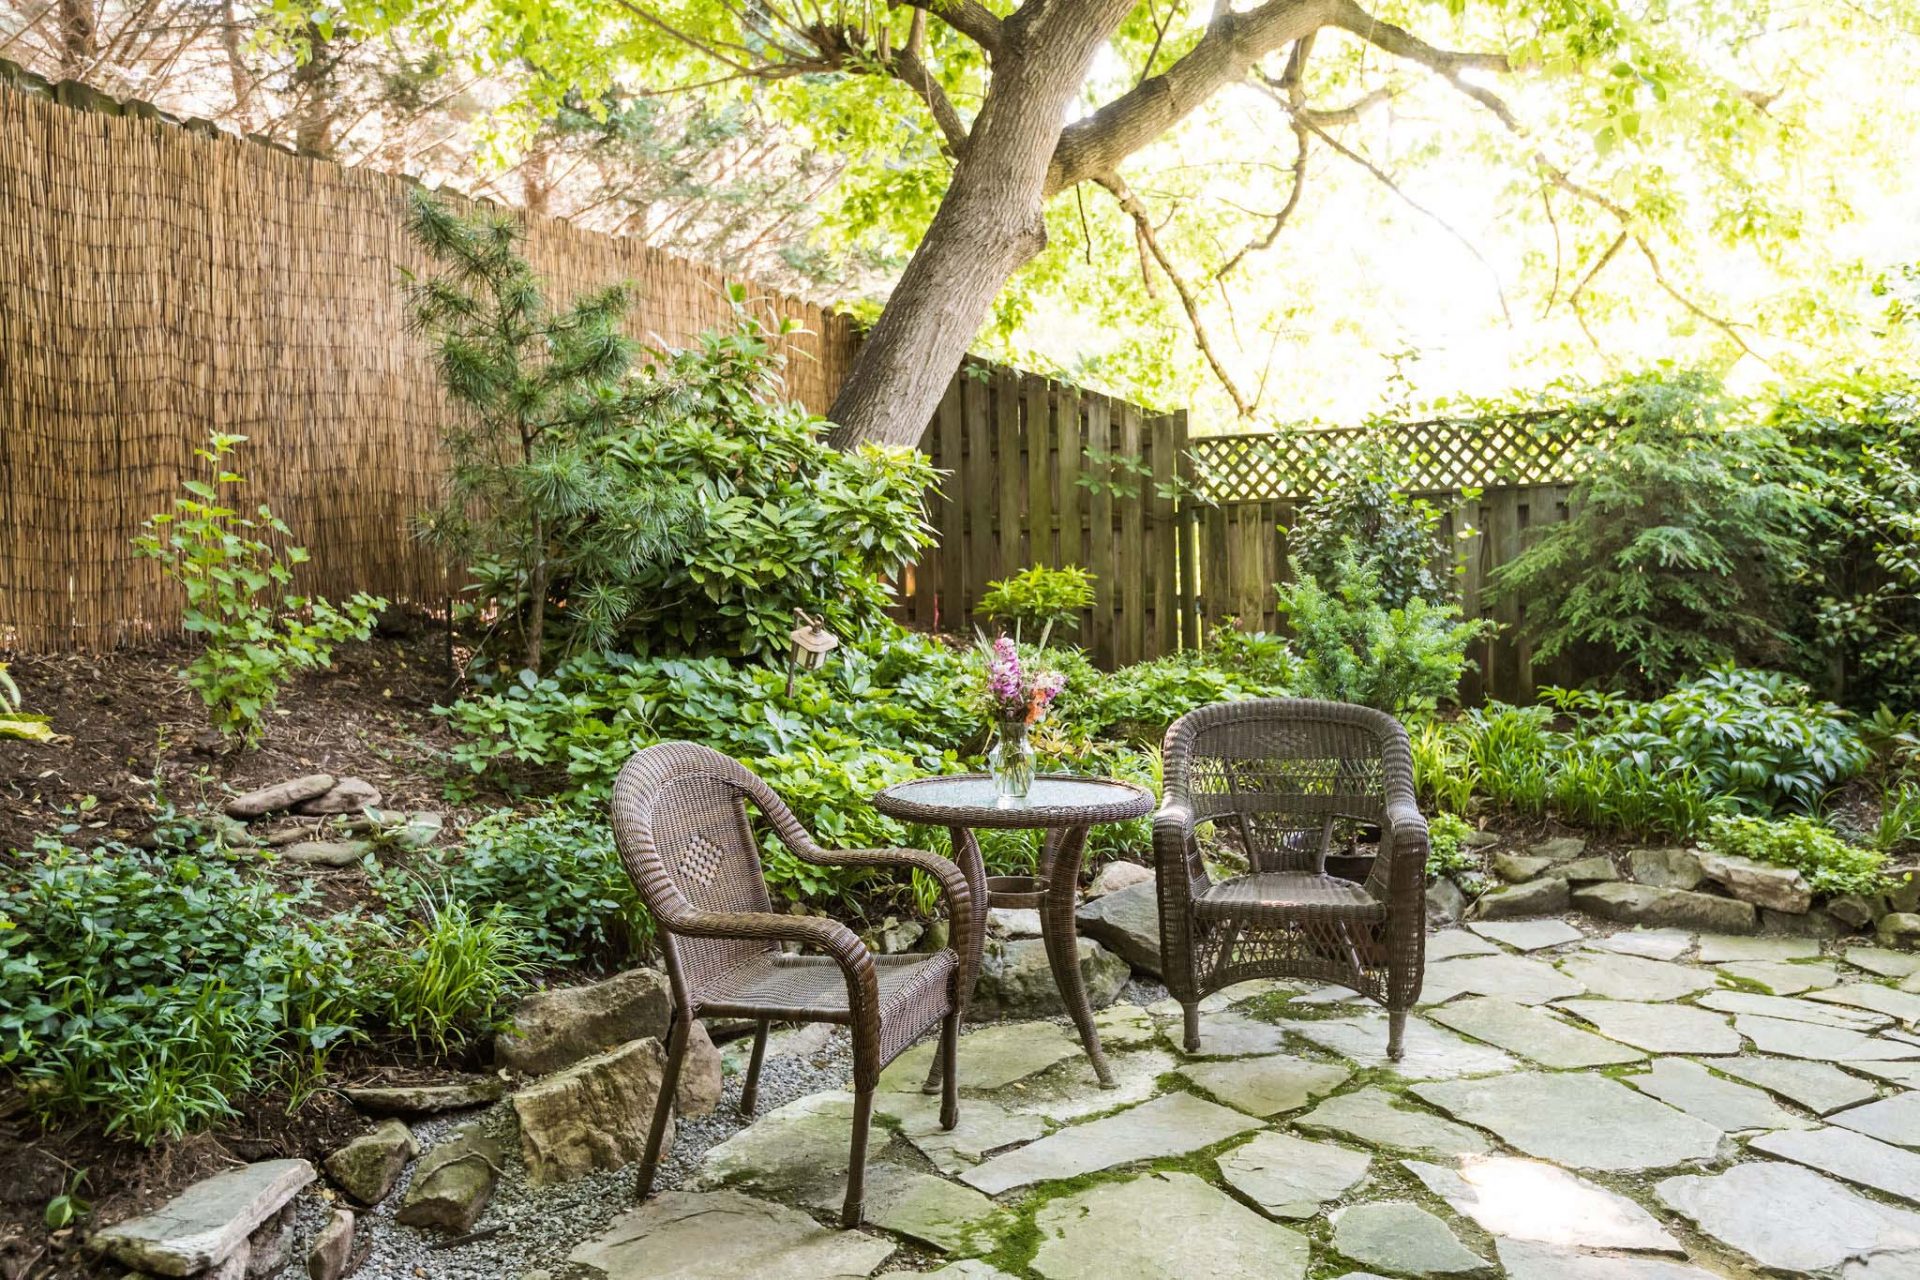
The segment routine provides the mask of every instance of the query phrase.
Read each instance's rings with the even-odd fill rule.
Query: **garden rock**
[[[1586,885],[1572,892],[1570,905],[1602,918],[1622,923],[1710,930],[1731,933],[1751,933],[1757,925],[1757,915],[1753,904],[1703,893],[1624,882]]]
[[[294,812],[307,816],[359,813],[380,804],[382,797],[378,789],[364,780],[351,777],[341,777],[323,794],[303,800],[294,806]]]
[[[1138,1161],[1183,1155],[1260,1127],[1257,1122],[1239,1113],[1184,1092],[1167,1094],[1100,1119],[1062,1129],[1040,1140],[988,1160],[960,1175],[964,1182],[991,1196],[1038,1182],[1068,1178]]]
[[[1807,912],[1796,914],[1777,911],[1763,907],[1759,910],[1759,929],[1764,934],[1777,934],[1818,939],[1837,939],[1852,930],[1823,908],[1816,906]]]
[[[495,1037],[495,1058],[508,1069],[527,1076],[544,1075],[638,1038],[664,1039],[669,1031],[671,1007],[670,988],[665,975],[656,970],[638,967],[596,984],[543,991],[523,1000],[511,1015],[510,1026]]]
[[[498,1142],[470,1125],[420,1158],[395,1220],[406,1225],[437,1228],[452,1235],[470,1231],[493,1196],[503,1154]]]
[[[1309,1244],[1305,1236],[1270,1221],[1190,1173],[1154,1173],[1117,1184],[1103,1184],[1044,1204],[1035,1219],[1042,1242],[1030,1266],[1046,1280],[1147,1280],[1152,1277],[1203,1276],[1213,1280],[1303,1280],[1309,1257]]]
[[[1764,863],[1745,857],[1708,853],[1701,858],[1701,865],[1707,876],[1719,883],[1734,897],[1760,907],[1791,914],[1805,914],[1812,905],[1812,890],[1799,870]]]
[[[497,1078],[484,1078],[441,1084],[346,1087],[342,1093],[357,1107],[371,1114],[411,1116],[428,1115],[489,1105],[506,1097],[506,1085]]]
[[[618,1169],[640,1158],[645,1148],[648,1128],[663,1082],[666,1055],[657,1039],[637,1039],[609,1053],[588,1058],[514,1093],[511,1103],[518,1119],[529,1182],[539,1185],[568,1181],[594,1171]]]
[[[1135,969],[1157,977],[1161,971],[1160,934],[1157,886],[1149,876],[1148,880],[1119,888],[1081,906],[1075,916],[1079,933],[1101,943]]]
[[[712,1114],[718,1105],[724,1088],[722,1059],[703,1022],[696,1020],[691,1025],[688,1045],[682,1063],[675,1096],[675,1109],[682,1119],[702,1118]]]
[[[1920,914],[1909,912],[1890,912],[1877,922],[1876,931],[1881,942],[1886,945],[1911,949],[1920,944]]]
[[[340,840],[336,841],[302,841],[283,846],[279,854],[283,860],[304,865],[337,868],[357,865],[375,848],[371,842],[362,840]]]
[[[1621,877],[1612,860],[1603,855],[1581,859],[1565,864],[1558,873],[1572,884],[1619,881]]]
[[[1499,878],[1511,883],[1520,883],[1532,880],[1554,865],[1550,859],[1515,854],[1503,851],[1494,855],[1490,863],[1491,870]]]
[[[444,817],[438,812],[421,810],[401,813],[384,812],[377,815],[375,827],[384,839],[401,848],[416,849],[430,846],[444,831]]]
[[[287,809],[327,794],[335,785],[335,777],[327,774],[312,774],[287,780],[244,794],[229,801],[224,808],[226,815],[239,819],[252,819],[274,812]]]
[[[281,1159],[254,1163],[196,1182],[154,1212],[95,1232],[91,1239],[93,1247],[136,1269],[168,1277],[194,1276],[218,1267],[231,1266],[236,1276],[246,1270],[253,1253],[252,1238],[258,1234],[269,1248],[284,1235],[281,1212],[316,1175],[311,1165],[303,1159]]]
[[[354,1139],[330,1155],[323,1164],[331,1179],[351,1198],[362,1205],[375,1206],[389,1194],[408,1162],[419,1154],[419,1150],[411,1132],[403,1122],[390,1119]]]
[[[1570,903],[1568,881],[1557,876],[1550,876],[1491,891],[1477,899],[1467,913],[1469,918],[1479,920],[1501,920],[1556,914],[1566,911]]]
[[[1885,900],[1877,896],[1870,897],[1858,894],[1843,894],[1834,897],[1826,903],[1826,912],[1837,920],[1854,928],[1866,928],[1877,922],[1878,918],[1886,913]]]
[[[990,936],[1013,939],[1042,937],[1042,927],[1039,910],[1032,908],[991,908],[988,913],[988,931]]]
[[[567,1261],[614,1280],[681,1280],[691,1274],[758,1280],[850,1280],[868,1276],[895,1252],[896,1245],[858,1232],[826,1229],[801,1211],[729,1190],[703,1193],[666,1192],[615,1219],[603,1234],[573,1249]]]
[[[1631,849],[1627,854],[1628,867],[1633,881],[1649,886],[1685,890],[1694,889],[1707,878],[1699,853],[1692,849],[1677,847]]]
[[[1315,1216],[1324,1202],[1337,1199],[1365,1178],[1372,1159],[1365,1153],[1323,1142],[1309,1142],[1289,1135],[1267,1132],[1217,1158],[1220,1174],[1230,1185],[1272,1217],[1303,1220]]]
[[[1555,837],[1537,841],[1527,847],[1529,854],[1556,862],[1567,862],[1580,857],[1586,850],[1586,840],[1581,837]]]
[[[1426,890],[1426,911],[1428,920],[1437,925],[1449,924],[1460,919],[1467,906],[1466,895],[1456,883],[1449,878],[1441,876]]]
[[[1488,1261],[1468,1250],[1444,1222],[1417,1206],[1406,1202],[1382,1202],[1349,1206],[1332,1214],[1333,1248],[1347,1258],[1397,1274],[1425,1276],[1477,1271],[1489,1266]]]
[[[346,1274],[353,1252],[355,1216],[350,1210],[340,1208],[333,1211],[310,1245],[306,1262],[308,1280],[338,1280]]]
[[[989,944],[984,951],[980,974],[967,1011],[980,1017],[1029,1018],[1059,1016],[1065,1011],[1041,938]],[[1128,963],[1090,938],[1079,938],[1079,965],[1088,1000],[1095,1009],[1113,1003],[1130,976]]]
[[[1152,869],[1135,862],[1119,860],[1107,864],[1101,868],[1083,894],[1089,901],[1138,884],[1151,884],[1156,876]]]

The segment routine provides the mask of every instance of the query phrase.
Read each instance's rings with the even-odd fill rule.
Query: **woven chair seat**
[[[1302,872],[1267,872],[1247,875],[1215,883],[1192,903],[1197,918],[1209,922],[1256,921],[1265,915],[1290,915],[1304,911],[1333,914],[1352,921],[1384,921],[1388,906],[1372,896],[1363,885],[1336,877]]]
[[[846,1021],[849,1015],[846,978],[830,957],[762,953],[728,973],[711,979],[699,994],[703,1008],[711,1012],[794,1021]],[[957,956],[951,949],[926,955],[872,956],[883,1025],[906,1024],[914,1037],[945,1013]]]

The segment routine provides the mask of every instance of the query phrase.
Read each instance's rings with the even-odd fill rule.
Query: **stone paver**
[[[1285,1037],[1280,1026],[1229,1010],[1222,1012],[1203,1015],[1200,1020],[1199,1056],[1244,1056],[1276,1053],[1284,1047]]]
[[[567,1261],[593,1269],[613,1280],[732,1280],[749,1275],[758,1280],[849,1280],[868,1276],[897,1249],[893,1243],[857,1232],[828,1230],[799,1210],[759,1200],[734,1191],[665,1192],[615,1219],[602,1235],[575,1248]]]
[[[1745,1080],[1818,1114],[1824,1114],[1874,1098],[1877,1094],[1872,1085],[1829,1064],[1768,1057],[1741,1057],[1720,1060],[1713,1063],[1715,1070]]]
[[[892,1164],[876,1163],[868,1166],[864,1205],[866,1222],[945,1252],[985,1250],[998,1232],[1004,1231],[1008,1214],[984,1194],[944,1178]],[[813,1207],[831,1215],[838,1212],[844,1200],[844,1184],[812,1198]]]
[[[1101,1086],[1089,1062],[1080,1054],[1061,1067],[999,1095],[1011,1110],[1060,1124],[1146,1100],[1161,1092],[1157,1081],[1176,1068],[1177,1060],[1170,1052],[1148,1050],[1113,1055],[1110,1059],[1113,1088]]]
[[[1458,1170],[1417,1161],[1404,1161],[1405,1166],[1455,1210],[1495,1236],[1572,1248],[1637,1250],[1682,1253],[1681,1247],[1646,1210],[1633,1201],[1545,1162],[1500,1156],[1462,1159]]]
[[[1444,1275],[1482,1270],[1489,1261],[1468,1250],[1445,1222],[1415,1205],[1403,1202],[1381,1202],[1349,1206],[1333,1213],[1333,1248],[1345,1257],[1398,1274],[1414,1276]]]
[[[1840,1064],[1850,1069],[1911,1089],[1920,1088],[1920,1062],[1912,1061],[1882,1062],[1876,1061],[1850,1062]]]
[[[1267,1220],[1194,1175],[1176,1172],[1148,1175],[1119,1184],[1104,1184],[1047,1203],[1035,1217],[1042,1242],[1031,1266],[1047,1280],[1184,1280],[1201,1275],[1209,1280],[1302,1280],[1310,1254],[1306,1236]]]
[[[1624,1082],[1661,1101],[1725,1131],[1813,1128],[1812,1122],[1780,1107],[1763,1090],[1716,1076],[1701,1065],[1682,1058],[1660,1058],[1645,1073],[1621,1077]]]
[[[1586,936],[1577,927],[1558,919],[1475,922],[1468,926],[1473,932],[1519,951],[1527,952],[1544,949],[1582,940]]]
[[[1830,1123],[1862,1133],[1885,1142],[1906,1146],[1920,1146],[1920,1092],[1907,1091],[1864,1105],[1835,1112],[1828,1117]]]
[[[757,1121],[708,1151],[687,1186],[696,1191],[731,1186],[784,1198],[810,1194],[845,1182],[850,1148],[853,1096],[844,1092],[826,1092],[800,1098],[760,1117]],[[867,1152],[870,1161],[885,1143],[885,1131],[876,1125],[870,1133]]]
[[[1720,1280],[1715,1274],[1696,1267],[1655,1259],[1584,1253],[1526,1241],[1502,1239],[1496,1242],[1498,1258],[1509,1280]]]
[[[1870,946],[1851,946],[1841,953],[1847,963],[1883,977],[1904,978],[1920,972],[1920,953],[1900,951]]]
[[[958,1075],[964,1089],[995,1090],[1031,1076],[1083,1052],[1076,1038],[1058,1025],[1048,1022],[1011,1022],[991,1025],[963,1034],[958,1045]],[[936,1036],[907,1050],[881,1074],[880,1089],[915,1093],[921,1088],[938,1047]]]
[[[1718,1055],[1738,1053],[1743,1044],[1724,1016],[1690,1006],[1673,1004],[1647,1004],[1622,1001],[1576,1000],[1556,1006],[1590,1023],[1604,1036],[1653,1052]]]
[[[1654,1190],[1661,1203],[1693,1220],[1708,1235],[1765,1266],[1793,1275],[1836,1268],[1849,1260],[1885,1252],[1920,1248],[1920,1215],[1878,1204],[1810,1170],[1773,1162],[1740,1164],[1717,1176],[1677,1176],[1660,1182]]]
[[[1893,1018],[1872,1011],[1819,1003],[1809,1000],[1736,991],[1716,991],[1703,996],[1697,1003],[1702,1007],[1729,1014],[1749,1014],[1864,1032],[1868,1032],[1892,1025]]]
[[[1645,1057],[1641,1052],[1575,1027],[1539,1008],[1492,997],[1476,997],[1456,1001],[1429,1011],[1427,1017],[1464,1034],[1525,1057],[1541,1065],[1558,1068],[1580,1068],[1637,1061]]]
[[[1644,957],[1603,952],[1585,952],[1561,961],[1561,970],[1587,987],[1590,994],[1604,999],[1654,1002],[1678,1000],[1696,992],[1710,990],[1719,984],[1714,971]]]
[[[1920,1022],[1920,995],[1870,982],[1848,984],[1809,993],[1809,1000],[1865,1009],[1888,1015],[1910,1026]]]
[[[1808,991],[1836,986],[1840,980],[1839,972],[1832,966],[1826,964],[1761,961],[1729,962],[1718,967],[1719,972],[1750,982],[1757,983],[1776,996],[1794,996]]]
[[[1703,934],[1698,941],[1698,957],[1704,963],[1713,964],[1741,961],[1772,961],[1779,962],[1815,958],[1821,953],[1817,939],[1767,935],[1760,936],[1716,934]]]
[[[1847,1030],[1759,1016],[1742,1015],[1735,1018],[1734,1027],[1762,1052],[1822,1062],[1892,1060],[1920,1058],[1920,1047]]]
[[[1180,1068],[1180,1074],[1215,1098],[1251,1115],[1267,1117],[1304,1107],[1316,1097],[1329,1093],[1353,1074],[1349,1067],[1280,1056],[1188,1064]]]
[[[240,1273],[248,1271],[249,1236],[275,1215],[316,1176],[313,1168],[305,1159],[280,1159],[258,1162],[222,1172],[190,1186],[154,1212],[104,1228],[93,1235],[93,1245],[124,1262],[168,1276],[194,1275],[229,1261],[238,1261]]]
[[[1038,1182],[1062,1179],[1138,1161],[1187,1154],[1258,1127],[1258,1123],[1237,1112],[1183,1092],[1175,1092],[1098,1120],[1066,1128],[1028,1145],[994,1157],[963,1173],[962,1180],[991,1195]]]
[[[1373,1010],[1351,1018],[1293,1021],[1282,1024],[1290,1031],[1364,1068],[1383,1067],[1406,1079],[1441,1079],[1514,1070],[1518,1065],[1513,1058],[1498,1050],[1471,1042],[1415,1016],[1406,1020],[1402,1060],[1393,1063],[1387,1056],[1388,1017],[1383,1012]]]
[[[1269,1131],[1219,1157],[1216,1164],[1227,1182],[1271,1217],[1301,1220],[1315,1216],[1323,1203],[1339,1198],[1365,1177],[1372,1159],[1366,1154],[1327,1141],[1313,1142]]]
[[[1146,1008],[1132,1004],[1116,1004],[1095,1012],[1094,1021],[1103,1047],[1110,1053],[1128,1049],[1148,1047],[1158,1042],[1159,1030],[1156,1021]]]
[[[1769,1133],[1752,1140],[1753,1149],[1800,1163],[1848,1181],[1912,1201],[1920,1200],[1920,1155],[1847,1129],[1829,1127],[1811,1130]]]
[[[1586,944],[1588,948],[1658,960],[1676,960],[1693,945],[1693,935],[1683,930],[1676,929],[1640,927],[1621,931],[1601,938],[1592,939]]]
[[[1607,1078],[1591,1074],[1523,1073],[1492,1079],[1421,1084],[1411,1087],[1416,1095],[1462,1121],[1490,1130],[1523,1152],[1577,1169],[1634,1170],[1661,1168],[1715,1156],[1723,1136],[1722,1131]]]
[[[1511,955],[1460,958],[1427,965],[1426,980],[1436,991],[1498,996],[1523,1004],[1539,1004],[1583,994],[1585,989],[1577,982],[1543,962]],[[1423,1003],[1438,1003],[1423,994]]]
[[[1456,957],[1500,954],[1500,948],[1466,930],[1457,928],[1443,930],[1428,937],[1426,941],[1425,957],[1428,964]]]
[[[1446,1157],[1477,1154],[1490,1149],[1486,1139],[1471,1129],[1414,1107],[1398,1105],[1393,1094],[1374,1086],[1330,1098],[1294,1121],[1297,1127],[1332,1131],[1372,1145]]]
[[[993,1100],[971,1098],[964,1100],[955,1129],[946,1132],[939,1127],[940,1098],[923,1094],[880,1094],[876,1095],[875,1114],[892,1118],[905,1138],[940,1171],[953,1176],[980,1162],[987,1152],[1037,1139],[1045,1133],[1045,1124],[1038,1115],[1015,1113]]]

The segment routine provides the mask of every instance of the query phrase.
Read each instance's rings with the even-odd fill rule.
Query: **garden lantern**
[[[793,613],[798,626],[791,632],[787,694],[790,698],[793,694],[795,674],[799,670],[818,670],[824,666],[829,653],[839,645],[839,639],[825,628],[822,619],[809,615],[803,610],[796,608]]]

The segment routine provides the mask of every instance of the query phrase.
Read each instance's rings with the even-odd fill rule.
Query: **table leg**
[[[1043,864],[1050,881],[1042,916],[1042,930],[1051,969],[1065,1007],[1075,1025],[1102,1088],[1115,1087],[1099,1038],[1078,962],[1076,913],[1078,902],[1078,875],[1088,827],[1063,828]]]
[[[951,938],[949,944],[959,953],[962,969],[958,986],[959,1016],[962,1021],[981,968],[990,904],[983,859],[977,839],[971,829],[963,827],[949,828],[952,856],[968,884],[972,897],[971,937]],[[935,1053],[922,1092],[933,1094],[940,1092],[942,1083],[941,1057]]]

